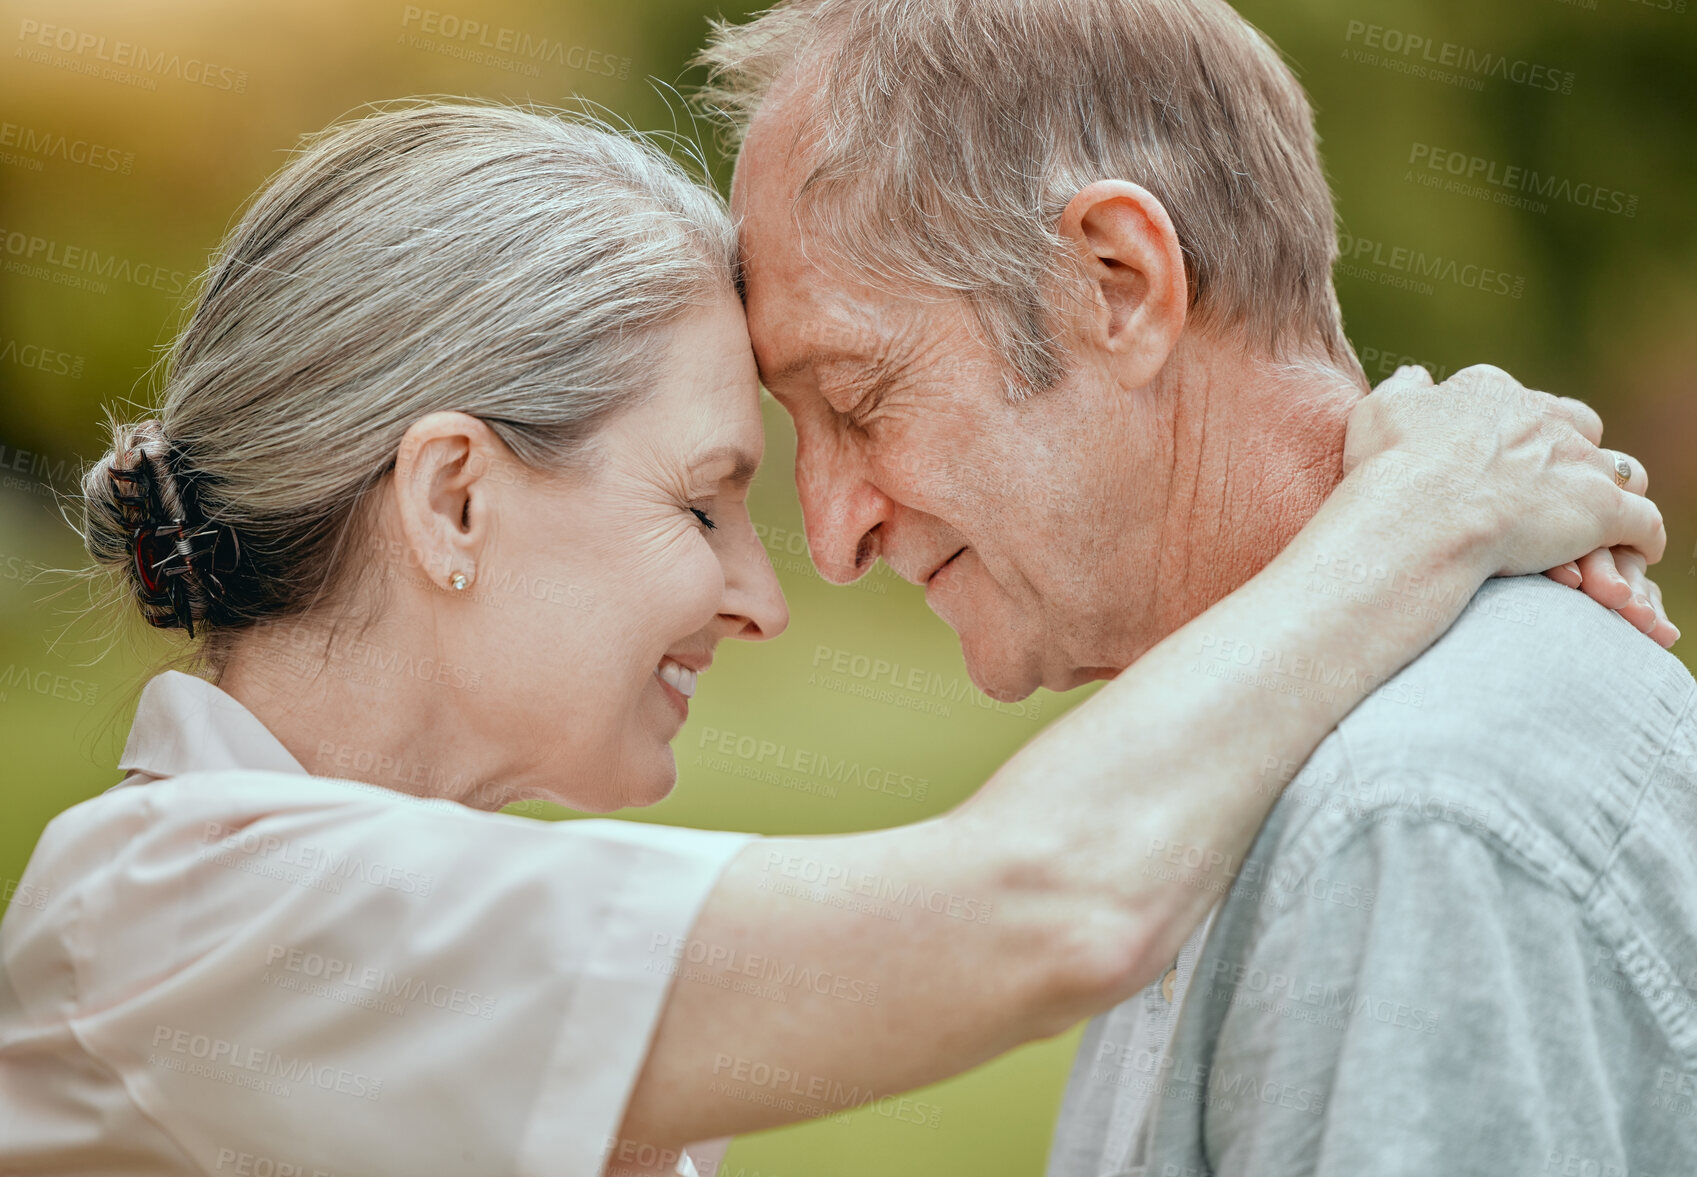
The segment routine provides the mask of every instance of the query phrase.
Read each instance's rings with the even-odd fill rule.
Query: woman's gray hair
[[[659,334],[692,307],[735,295],[735,233],[722,201],[654,145],[587,117],[489,104],[430,102],[389,109],[313,135],[259,194],[215,255],[191,315],[169,352],[159,409],[148,420],[112,423],[112,449],[84,473],[80,531],[97,564],[114,571],[154,626],[204,628],[201,657],[217,668],[239,630],[304,612],[339,591],[361,560],[360,508],[389,469],[405,429],[430,411],[459,410],[483,419],[523,464],[542,470],[583,461],[586,442],[616,413],[640,401],[665,357]]]

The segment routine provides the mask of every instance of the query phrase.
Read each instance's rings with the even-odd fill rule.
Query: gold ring
[[[1630,460],[1624,455],[1616,451],[1612,451],[1614,463],[1614,477],[1618,487],[1625,489],[1632,477],[1632,466]]]

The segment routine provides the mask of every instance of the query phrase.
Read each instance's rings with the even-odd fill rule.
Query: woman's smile
[[[671,654],[662,658],[653,674],[662,691],[684,719],[688,718],[688,700],[694,695],[700,671],[685,665]]]

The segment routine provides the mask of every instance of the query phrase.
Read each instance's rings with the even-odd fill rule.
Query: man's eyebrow
[[[770,391],[808,369],[829,364],[857,364],[880,370],[882,366],[859,353],[830,347],[815,347],[797,358],[788,362],[771,374],[762,376],[762,384]]]
[[[791,361],[773,373],[763,376],[762,382],[769,390],[775,385],[784,383],[804,371],[819,364],[822,360],[831,357],[832,353],[816,349],[807,353],[796,359]]]
[[[735,445],[723,445],[712,449],[699,456],[694,464],[698,470],[728,458],[733,461],[733,469],[725,480],[737,486],[746,486],[751,482],[758,468],[758,460],[751,453]]]

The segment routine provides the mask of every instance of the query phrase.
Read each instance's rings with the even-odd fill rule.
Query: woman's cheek
[[[645,542],[631,547],[607,605],[630,611],[629,616],[642,643],[651,646],[657,638],[666,648],[705,627],[717,613],[725,591],[724,572],[711,544],[694,524],[653,535]]]
[[[718,613],[725,594],[725,578],[722,565],[710,546],[703,541],[693,545],[687,557],[679,561],[672,603],[674,623],[671,629],[680,639],[707,626]]]

